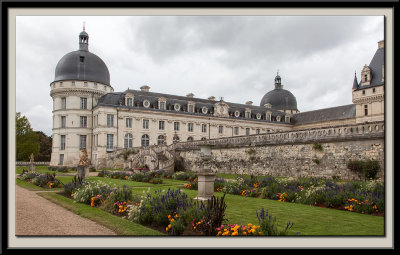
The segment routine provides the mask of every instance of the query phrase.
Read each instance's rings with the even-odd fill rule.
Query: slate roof
[[[178,102],[181,106],[179,113],[186,114],[206,116],[212,115],[214,111],[214,105],[219,101],[215,100],[204,99],[192,97],[174,95],[138,90],[131,90],[129,89],[124,92],[116,92],[108,93],[100,98],[99,98],[97,106],[105,106],[129,108],[131,107],[125,105],[125,96],[128,92],[134,95],[134,105],[130,108],[140,108],[141,110],[158,111],[171,112],[178,113],[174,109],[174,104]],[[249,119],[244,117],[246,108],[251,109],[252,119],[253,121],[267,121],[265,115],[266,111],[270,111],[274,121],[277,116],[281,116],[282,123],[284,120],[285,113],[269,108],[251,105],[233,103],[223,101],[229,105],[229,113],[233,119]],[[158,101],[160,97],[166,98],[166,110],[158,109]],[[191,101],[195,103],[195,112],[193,113],[187,112],[188,102]],[[147,99],[150,101],[150,107],[146,109],[143,105],[143,101]],[[206,106],[209,112],[206,114],[202,113],[202,107]],[[235,110],[240,112],[240,117],[234,117]],[[261,120],[256,119],[257,113],[261,113]]]
[[[292,115],[292,120],[295,125],[305,124],[317,122],[321,122],[335,120],[339,120],[351,118],[355,118],[356,114],[356,104],[350,104],[346,105],[328,108],[311,111],[299,113]]]
[[[369,65],[369,67],[371,71],[371,80],[370,85],[361,86],[361,81],[359,82],[357,90],[383,85],[385,81],[382,81],[382,66],[384,63],[384,47],[380,48],[378,48],[376,52]]]

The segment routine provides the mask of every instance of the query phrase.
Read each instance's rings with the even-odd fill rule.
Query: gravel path
[[[57,205],[38,195],[37,195],[35,191],[30,191],[16,185],[16,236],[93,236],[116,235],[113,231],[87,219],[81,217],[62,207]]]

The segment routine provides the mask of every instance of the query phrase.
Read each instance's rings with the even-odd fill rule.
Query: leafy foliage
[[[40,150],[39,137],[33,130],[28,120],[25,116],[21,116],[21,112],[17,112],[16,115],[16,161],[29,161],[29,158],[32,152],[36,158],[37,154],[38,155]]]

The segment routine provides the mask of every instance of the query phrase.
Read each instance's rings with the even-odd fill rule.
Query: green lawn
[[[245,197],[227,194],[226,199],[227,206],[226,215],[227,223],[236,224],[248,224],[246,223],[258,224],[256,212],[264,208],[271,215],[277,219],[278,225],[283,229],[288,221],[295,222],[289,233],[294,235],[299,232],[303,236],[384,236],[384,217],[361,214],[353,212],[323,208],[300,204],[284,202],[273,200],[257,198]],[[41,193],[45,197],[70,209],[73,207],[75,212],[85,217],[91,218],[101,224],[108,226],[115,224],[119,227],[127,223],[125,219],[121,222],[117,219],[111,220],[109,219],[115,217],[96,208],[92,208],[87,205],[77,203],[53,192],[49,193]],[[188,190],[183,188],[184,181],[180,181],[168,179],[163,179],[164,184],[155,184],[99,177],[90,177],[89,180],[100,180],[112,186],[114,185],[121,186],[125,185],[131,187],[134,195],[140,196],[150,188],[150,192],[157,189],[180,188],[190,197],[193,198],[197,196],[197,190]],[[148,230],[139,230],[133,234],[124,228],[120,230],[127,235],[148,235]],[[31,189],[40,190],[46,190],[24,182],[17,180],[17,184]],[[72,176],[56,176],[65,184],[72,180]],[[216,192],[215,196],[221,196],[224,194]],[[142,229],[137,226],[132,229]],[[61,188],[52,190],[63,190]]]

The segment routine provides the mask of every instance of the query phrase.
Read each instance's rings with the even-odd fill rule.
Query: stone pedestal
[[[34,164],[30,164],[28,170],[32,172],[33,171],[35,171],[35,165]]]
[[[89,178],[89,167],[87,166],[78,166],[77,169],[77,177],[80,177],[84,179]]]
[[[196,199],[201,201],[205,201],[209,199],[213,196],[214,192],[214,188],[215,174],[213,173],[206,172],[204,173],[199,173],[198,176],[198,195]]]

